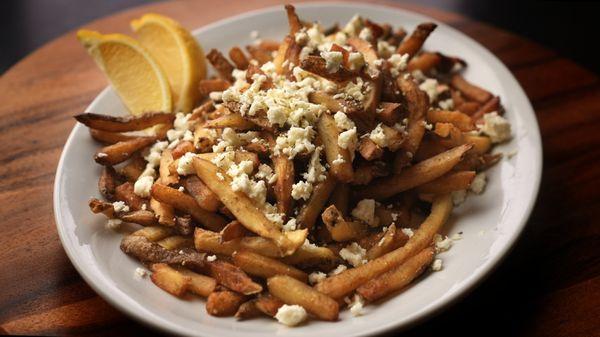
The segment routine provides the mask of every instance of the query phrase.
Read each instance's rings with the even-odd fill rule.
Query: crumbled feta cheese
[[[134,272],[134,277],[139,280],[140,279],[144,278],[148,275],[148,271],[146,269],[139,267],[137,267]]]
[[[314,272],[308,275],[308,280],[311,285],[313,285],[318,283],[324,280],[327,276],[325,273],[318,271],[316,272]]]
[[[362,54],[358,52],[350,52],[348,56],[348,60],[350,67],[351,70],[356,70],[360,69],[364,66],[365,62],[364,58]]]
[[[357,36],[363,27],[364,26],[363,19],[357,14],[355,14],[345,26],[342,31],[351,37],[356,36]]]
[[[511,126],[508,120],[497,114],[497,112],[492,112],[484,114],[483,119],[483,124],[479,126],[479,130],[484,134],[490,137],[491,143],[500,143],[505,141],[511,138]]]
[[[131,209],[122,201],[117,201],[112,203],[115,212],[127,212]]]
[[[279,106],[273,106],[268,109],[267,113],[267,117],[269,121],[269,123],[273,125],[277,124],[281,126],[285,125],[286,122],[288,117],[285,112],[283,108]]]
[[[217,172],[216,174],[217,178],[221,181],[224,181],[225,179],[225,178],[221,172]]]
[[[297,127],[292,127],[284,134],[277,137],[274,151],[277,156],[281,153],[288,155],[291,160],[299,153],[304,152],[310,153],[315,150],[315,145],[312,143],[315,133],[312,127],[301,128]]]
[[[110,229],[115,230],[119,228],[122,223],[122,220],[118,219],[108,219],[106,225],[107,228]]]
[[[434,271],[438,271],[442,270],[443,266],[443,263],[441,259],[435,259],[432,264],[431,267],[432,270]]]
[[[404,234],[410,238],[411,237],[415,234],[414,233],[413,229],[409,228],[402,228],[401,230]]]
[[[453,191],[451,194],[452,199],[454,207],[455,206],[457,206],[461,204],[466,200],[467,192],[466,190],[459,190],[457,191]]]
[[[152,186],[154,182],[154,177],[150,176],[141,176],[134,184],[134,193],[139,196],[144,198],[150,196],[150,191]]]
[[[275,317],[278,321],[278,322],[288,326],[294,326],[299,324],[306,320],[307,316],[307,312],[302,306],[296,305],[289,305],[285,304],[279,308],[276,313]]]
[[[309,183],[304,181],[300,181],[297,183],[293,184],[291,194],[294,199],[297,200],[301,199],[308,200],[312,192],[313,188],[312,184]]]
[[[380,122],[371,132],[369,135],[369,139],[382,148],[385,148],[388,144],[387,138]]]
[[[446,110],[450,110],[454,108],[454,102],[452,98],[447,98],[449,99],[443,100],[438,102],[438,105],[441,109]]]
[[[304,29],[297,32],[294,37],[295,37],[295,42],[300,45],[303,46],[307,44],[310,39],[305,29]]]
[[[255,174],[255,178],[261,179],[265,179],[270,185],[276,181],[277,177],[273,170],[269,165],[265,164],[260,164],[258,168],[258,172]]]
[[[143,205],[142,203],[141,209],[143,210],[147,210],[147,205],[145,202]]]
[[[359,295],[357,294],[356,293],[351,301],[348,297],[345,300],[352,315],[356,317],[356,316],[360,316],[364,314],[364,303],[365,305],[363,298]]]
[[[377,44],[377,48],[379,56],[385,59],[389,58],[395,52],[396,48],[396,47],[388,43],[387,41],[383,40],[378,40]]]
[[[256,30],[252,30],[249,34],[250,38],[254,40],[258,38],[259,36],[259,32]]]
[[[209,98],[214,101],[217,102],[222,101],[222,98],[223,92],[219,91],[214,91],[216,92],[210,92],[209,94]]]
[[[292,231],[296,230],[297,227],[297,223],[295,218],[291,218],[291,219],[287,221],[287,223],[282,226],[283,231],[285,232]]]
[[[182,186],[181,185],[178,189],[179,192],[184,192],[185,190],[186,189]]]
[[[209,255],[211,256],[207,256],[206,259],[207,261],[212,262],[216,260],[218,258],[214,255]]]
[[[322,51],[320,54],[323,59],[325,59],[327,72],[332,73],[334,73],[338,71],[343,61],[343,55],[341,52],[337,51]]]
[[[457,233],[453,234],[451,238],[453,241],[457,241],[462,239],[462,232]]]
[[[355,208],[351,211],[351,215],[355,218],[361,220],[370,226],[377,226],[379,223],[379,219],[375,215],[375,199],[364,199],[359,201]]]
[[[336,267],[336,268],[329,272],[329,276],[331,276],[339,274],[346,270],[347,270],[347,266],[342,264],[341,264]]]
[[[97,154],[98,159],[99,158],[103,158],[108,157],[108,154],[101,152]]]
[[[312,184],[324,181],[326,178],[326,169],[321,163],[320,158],[320,154],[322,149],[321,145],[314,150],[312,154],[308,164],[308,169],[306,173],[303,173],[303,177],[307,182]]]
[[[177,168],[177,172],[178,174],[183,176],[195,173],[195,170],[192,163],[193,163],[193,158],[196,157],[196,154],[192,152],[188,152],[178,159]]]
[[[429,98],[430,102],[434,102],[437,99],[438,93],[437,87],[438,83],[436,79],[428,78],[427,78],[419,85],[419,89],[427,93],[427,94]]]
[[[367,27],[365,27],[360,31],[359,36],[359,38],[364,40],[369,41],[373,40],[373,33],[371,29]]]
[[[470,190],[476,194],[481,194],[483,191],[486,185],[486,176],[485,172],[481,172],[476,175],[471,184],[469,188]]]
[[[340,165],[344,163],[345,163],[345,161],[343,157],[342,158],[341,154],[338,154],[338,155],[334,161],[331,163],[334,165]]]
[[[452,239],[445,237],[443,238],[441,235],[437,234],[434,237],[435,247],[438,252],[442,252],[446,251],[450,249],[452,245]]]
[[[349,262],[352,266],[357,267],[367,262],[366,257],[366,249],[362,248],[358,243],[354,242],[349,245],[341,249],[339,253],[340,257]]]
[[[339,111],[334,114],[334,118],[337,128],[341,130],[348,130],[356,127],[355,123],[349,118],[348,117],[344,112]]]
[[[343,149],[347,149],[351,151],[352,152],[356,147],[358,140],[357,135],[357,131],[356,127],[355,127],[348,130],[341,132],[338,137],[338,146],[339,146]]]
[[[387,59],[388,63],[390,63],[391,67],[390,71],[392,75],[392,76],[397,77],[401,71],[405,70],[406,69],[409,56],[409,54],[393,54]]]

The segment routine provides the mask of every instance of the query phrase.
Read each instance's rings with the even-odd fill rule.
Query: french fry
[[[104,147],[97,151],[94,157],[94,160],[101,165],[110,166],[118,164],[130,158],[139,151],[155,142],[156,138],[152,137],[140,137],[129,140],[120,142]]]
[[[215,49],[212,49],[206,56],[207,59],[217,71],[220,77],[226,80],[233,84],[234,80],[231,74],[234,69],[233,65],[222,55],[222,53]]]
[[[282,233],[276,224],[267,219],[262,211],[258,210],[251,199],[242,193],[233,191],[230,186],[231,180],[226,174],[222,173],[224,180],[216,179],[217,174],[220,170],[210,162],[199,158],[194,158],[193,164],[197,174],[204,183],[218,196],[221,201],[247,229],[261,236],[274,240],[281,250],[283,255],[290,255],[303,243],[307,235],[307,230],[299,230]]]
[[[145,169],[146,165],[144,158],[138,153],[133,156],[126,164],[119,169],[119,174],[125,177],[129,182],[135,182]]]
[[[247,119],[236,113],[231,113],[219,117],[215,119],[206,121],[202,127],[209,128],[225,128],[227,127],[232,128],[238,131],[244,131],[253,129],[257,127],[256,124],[252,123]]]
[[[93,129],[111,132],[126,132],[143,130],[159,124],[172,124],[175,118],[175,115],[171,113],[154,113],[150,112],[137,116],[129,116],[119,117],[90,113],[85,113],[74,116],[77,121]]]
[[[308,277],[306,273],[298,269],[272,258],[248,251],[240,251],[232,253],[233,263],[247,273],[256,276],[267,279],[276,275],[286,275],[307,283]]]
[[[194,234],[194,230],[195,226],[192,222],[191,216],[187,215],[183,215],[185,216],[176,216],[175,219],[175,225],[174,229],[178,234],[186,236]]]
[[[450,195],[442,195],[435,198],[433,202],[431,212],[415,233],[408,241],[405,245],[380,257],[355,268],[349,269],[339,274],[327,278],[315,286],[316,290],[335,299],[341,299],[363,284],[376,277],[399,265],[431,244],[434,234],[436,234],[446,221],[449,216],[452,209],[452,201]]]
[[[457,110],[470,116],[471,116],[480,109],[481,105],[480,103],[473,101],[466,101],[461,104],[456,106],[456,110]]]
[[[174,267],[179,273],[186,277],[189,277],[190,281],[188,287],[188,291],[200,296],[204,297],[208,297],[215,289],[217,284],[213,278],[200,274],[194,272],[184,268],[178,267]]]
[[[192,238],[175,235],[176,236],[170,236],[155,242],[164,248],[168,250],[174,250],[193,246],[193,242]]]
[[[161,184],[155,183],[152,187],[151,192],[151,196],[158,201],[170,205],[176,209],[188,213],[197,221],[207,228],[214,230],[220,230],[225,226],[227,221],[221,216],[215,213],[209,212],[200,207],[194,198],[173,188],[171,188]]]
[[[163,239],[171,235],[172,235],[172,230],[169,228],[161,226],[148,226],[134,232],[130,235],[137,236],[141,236],[147,239],[151,242],[155,242]]]
[[[396,51],[399,54],[408,54],[412,58],[419,51],[430,34],[438,26],[434,23],[429,22],[427,23],[422,23],[417,26],[410,36],[403,41],[398,47]]]
[[[452,169],[462,158],[466,152],[473,147],[469,144],[465,144],[454,148],[421,162],[420,162],[398,174],[395,174],[375,181],[365,188],[358,192],[358,196],[363,199],[365,198],[384,199],[399,193],[431,181],[441,176]]]
[[[317,130],[323,143],[325,156],[328,164],[330,165],[330,172],[336,179],[342,182],[350,182],[353,178],[353,171],[351,158],[348,149],[341,148],[338,144],[338,139],[340,132],[336,126],[334,118],[330,115],[326,113],[323,113],[320,118],[317,125]],[[335,161],[339,158],[343,158],[343,162]]]
[[[366,63],[371,67],[376,67],[375,63],[379,58],[375,49],[374,49],[372,44],[365,40],[355,37],[351,37],[347,40],[347,44],[355,48],[358,52],[362,53]]]
[[[401,107],[402,107],[400,103],[386,102],[381,102],[377,111],[376,116],[377,119],[389,126],[393,126],[401,120]]]
[[[227,262],[219,260],[216,260],[208,263],[210,274],[216,281],[218,283],[230,289],[245,295],[249,295],[259,293],[262,291],[262,286],[256,283],[246,275],[246,273],[236,266]]]
[[[412,58],[408,64],[408,71],[412,72],[416,70],[421,70],[424,74],[435,68],[441,61],[441,57],[438,53],[424,52],[419,55]]]
[[[476,174],[476,171],[460,171],[456,172],[450,172],[428,183],[422,185],[417,188],[418,193],[433,194],[444,194],[449,193],[455,191],[468,189],[470,185]]]
[[[403,288],[423,272],[433,259],[435,252],[433,248],[429,247],[424,249],[419,253],[407,260],[399,266],[371,280],[358,288],[356,292],[368,301],[374,301],[383,297],[393,292]]]
[[[256,306],[256,302],[254,299],[245,302],[240,305],[235,314],[235,318],[239,320],[243,320],[260,316],[262,315],[262,311],[259,310]]]
[[[118,182],[118,178],[115,170],[110,166],[105,166],[102,170],[98,183],[98,189],[101,195],[108,200],[113,201],[115,197],[115,191]]]
[[[302,306],[305,310],[318,318],[323,320],[334,321],[338,319],[339,307],[338,303],[333,299],[315,290],[306,284],[291,277],[283,275],[279,275],[267,279],[267,285],[271,294],[287,304]]]
[[[134,193],[134,189],[133,184],[129,182],[126,182],[116,187],[115,192],[115,198],[116,200],[125,202],[132,210],[140,210],[143,204],[145,204],[145,200],[140,197]]]
[[[467,98],[478,102],[483,104],[489,101],[492,97],[491,93],[469,82],[465,79],[459,74],[454,74],[451,79],[451,85],[458,90]]]
[[[238,220],[233,220],[226,225],[220,232],[221,240],[228,241],[244,237],[249,233]]]
[[[272,61],[272,56],[270,51],[259,46],[251,45],[246,46],[247,51],[250,55],[252,59],[257,61],[259,65]]]
[[[474,129],[474,125],[472,119],[467,115],[461,112],[457,111],[435,110],[429,110],[427,114],[427,120],[431,123],[451,123],[462,131],[470,131]]]
[[[204,79],[200,81],[198,85],[201,96],[202,97],[208,96],[211,92],[220,92],[225,90],[230,87],[230,83],[223,79],[216,78],[214,79]]]
[[[282,301],[275,297],[268,294],[265,295],[259,295],[256,299],[255,305],[260,311],[269,316],[274,317],[280,307],[284,305]]]
[[[329,202],[337,208],[342,215],[347,215],[348,211],[350,195],[350,185],[343,183],[338,183],[331,194]]]
[[[93,139],[99,142],[107,145],[114,144],[119,142],[126,141],[136,138],[136,136],[127,135],[119,133],[99,130],[93,129],[89,129],[90,134]]]
[[[400,131],[395,128],[382,124],[381,127],[386,138],[387,146],[390,151],[395,152],[402,146],[405,140],[404,133]]]
[[[237,69],[244,70],[248,69],[249,62],[243,51],[239,48],[239,47],[235,46],[230,49],[229,53],[229,57],[235,65]]]
[[[302,28],[302,24],[296,13],[295,8],[293,5],[288,4],[284,6],[287,14],[288,22],[290,29],[290,35],[293,36]]]
[[[359,140],[358,150],[362,157],[367,160],[370,161],[381,158],[384,152],[383,148],[380,147],[368,137],[364,137]],[[356,181],[356,177],[354,177],[354,181]],[[355,174],[356,176],[356,171]]]
[[[316,220],[336,185],[336,180],[328,174],[326,179],[315,186],[312,194],[309,199],[301,209],[296,219],[298,224],[303,228],[311,229],[314,225]]]
[[[347,221],[335,206],[332,205],[323,211],[322,215],[322,219],[330,233],[332,239],[338,242],[343,242],[357,239],[365,235],[367,231],[367,227],[363,224],[359,222]]]
[[[222,317],[233,316],[237,311],[244,301],[246,301],[246,297],[242,295],[232,291],[228,290],[217,290],[219,291],[214,291],[208,296],[206,306],[206,312],[213,316]]]
[[[152,273],[151,278],[152,282],[160,288],[173,295],[181,298],[188,290],[191,282],[191,278],[180,273],[168,265],[163,263],[156,263],[151,266]]]
[[[477,122],[479,120],[487,113],[493,112],[496,111],[500,113],[500,99],[497,95],[489,100],[484,104],[475,112],[471,115],[472,119]]]
[[[388,227],[388,228],[384,235],[378,242],[370,247],[367,251],[366,256],[367,260],[372,260],[377,258],[387,253],[404,245],[408,240],[408,236],[401,231],[397,230],[396,226],[393,224]]]
[[[294,161],[283,155],[273,155],[272,160],[274,168],[274,172],[277,176],[274,188],[275,198],[276,198],[278,211],[284,214],[289,215],[293,205],[293,200],[291,196],[294,182],[295,174]],[[271,148],[275,147],[275,142],[272,136],[268,137]]]
[[[463,138],[465,142],[466,143],[473,144],[473,151],[478,154],[482,155],[488,152],[491,148],[491,141],[489,137],[485,136],[478,136],[467,134],[463,134]]]
[[[384,162],[378,161],[367,163],[358,165],[354,173],[354,179],[351,185],[368,185],[373,179],[384,176],[388,175],[389,171],[387,167]]]
[[[191,152],[195,152],[195,148],[192,142],[190,141],[180,141],[171,152],[172,152],[172,155],[173,159],[177,159],[181,157],[186,153]]]
[[[153,212],[146,210],[138,210],[136,211],[128,212],[119,216],[122,221],[132,223],[136,223],[143,226],[152,226],[157,225],[157,220],[155,215]]]
[[[352,71],[342,66],[335,72],[328,72],[326,64],[326,60],[320,56],[308,56],[301,61],[301,68],[307,71],[315,74],[326,79],[337,82],[342,82],[347,81],[351,79],[357,75],[355,71]]]
[[[192,196],[200,207],[207,211],[212,212],[217,212],[222,205],[222,204],[216,194],[211,191],[197,176],[193,175],[189,175],[181,182],[187,192]]]

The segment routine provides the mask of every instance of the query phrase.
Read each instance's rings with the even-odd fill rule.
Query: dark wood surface
[[[475,333],[488,335],[519,336],[600,336],[600,330],[600,148],[600,86],[597,76],[549,50],[512,34],[458,15],[437,10],[403,5],[403,7],[434,17],[462,31],[488,48],[507,65],[522,85],[534,106],[542,133],[544,152],[544,170],[539,198],[525,232],[510,255],[492,275],[464,299],[439,315],[404,332],[409,336]],[[0,332],[16,334],[69,335],[151,335],[155,332],[130,319],[106,303],[85,284],[65,255],[56,232],[52,206],[52,187],[58,159],[69,132],[76,122],[70,116],[82,111],[107,83],[71,32],[44,46],[18,63],[0,78],[0,281]],[[223,2],[217,6],[201,2],[178,1],[154,4],[129,10],[91,23],[85,27],[108,32],[128,32],[130,19],[150,11],[172,16],[189,28],[198,27],[228,16],[278,3],[274,1],[253,2],[249,1]]]

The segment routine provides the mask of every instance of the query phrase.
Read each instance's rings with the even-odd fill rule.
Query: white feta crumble
[[[310,273],[308,276],[308,280],[311,285],[317,284],[318,283],[324,280],[327,276],[325,273],[318,271],[316,272]]]
[[[209,94],[209,98],[214,101],[217,102],[222,101],[222,98],[223,92],[219,91],[214,91],[216,92],[210,92]]]
[[[108,219],[106,225],[107,228],[113,230],[115,230],[119,228],[122,223],[122,220],[118,219]]]
[[[363,20],[358,14],[355,14],[349,21],[345,26],[343,29],[343,32],[352,37],[357,35],[360,31],[364,25]]]
[[[145,278],[149,273],[146,269],[139,267],[137,267],[134,272],[134,277],[139,280]]]
[[[454,108],[454,102],[452,98],[447,98],[449,99],[439,101],[438,104],[439,107],[444,110],[450,110]]]
[[[338,137],[338,144],[341,148],[350,150],[352,153],[356,146],[356,145],[358,141],[357,134],[357,130],[355,126],[354,128],[341,132]]]
[[[410,238],[411,237],[415,234],[414,233],[413,229],[409,228],[402,228],[401,230],[404,234]]]
[[[438,95],[438,92],[437,87],[438,83],[436,79],[428,78],[427,78],[419,85],[419,89],[427,93],[430,102],[432,102],[436,100]]]
[[[458,233],[453,234],[451,238],[453,241],[457,241],[462,239],[462,232],[458,232]]]
[[[444,252],[450,249],[452,245],[453,240],[448,237],[442,237],[441,235],[437,234],[434,237],[435,247],[437,252]]]
[[[97,154],[98,159],[99,158],[103,158],[108,157],[108,154],[101,152]]]
[[[364,58],[362,54],[358,52],[350,52],[348,56],[348,61],[351,70],[357,70],[363,67],[365,63],[365,62]]]
[[[285,304],[279,308],[276,313],[275,317],[278,321],[278,322],[288,326],[293,326],[297,325],[301,323],[307,319],[307,313],[305,309],[301,306],[297,305],[289,305]]]
[[[358,243],[354,242],[349,245],[341,249],[339,253],[340,257],[349,262],[352,266],[357,267],[367,262],[365,255],[366,255],[366,249],[362,248]]]
[[[127,212],[131,209],[122,201],[117,201],[112,203],[115,212]]]
[[[345,163],[345,161],[341,154],[338,154],[338,155],[334,161],[331,163],[334,165],[340,165],[344,163]]]
[[[386,59],[390,57],[395,52],[396,48],[396,47],[388,43],[387,41],[383,40],[378,40],[377,45],[378,54],[383,58]]]
[[[434,271],[438,271],[442,270],[443,266],[443,263],[441,259],[435,259],[432,264],[431,267],[432,270]]]
[[[282,226],[282,230],[286,232],[296,230],[297,226],[297,223],[295,218],[292,218],[286,222],[287,223]]]
[[[292,185],[292,190],[291,194],[294,199],[297,200],[301,199],[308,200],[312,192],[313,188],[312,184],[309,183],[304,181],[300,181]]]
[[[471,184],[469,188],[470,190],[476,194],[481,194],[483,191],[486,185],[486,176],[485,172],[481,172],[476,175]]]
[[[256,30],[252,30],[249,34],[250,38],[254,40],[260,37],[258,36],[260,35],[258,31]]]
[[[134,184],[134,193],[139,196],[144,198],[150,196],[150,191],[154,182],[154,177],[150,176],[141,176]]]
[[[141,209],[143,210],[147,210],[147,205],[145,202],[143,205],[142,203]]]
[[[379,219],[375,215],[375,199],[364,199],[359,201],[355,207],[351,212],[352,216],[364,222],[370,226],[377,226],[379,223]]]
[[[225,179],[225,178],[221,172],[217,172],[216,174],[217,178],[221,181],[224,181]]]
[[[370,133],[369,135],[369,139],[375,143],[377,145],[382,148],[385,148],[388,144],[387,138],[380,122]]]
[[[332,73],[334,73],[338,71],[343,61],[343,55],[341,52],[337,51],[322,51],[320,54],[323,59],[325,59],[326,63],[326,68],[327,72]]]
[[[451,194],[452,199],[454,207],[455,206],[457,206],[461,204],[466,200],[467,192],[466,190],[459,190],[457,191],[453,191]]]
[[[278,155],[282,153],[286,155],[292,160],[298,153],[305,152],[310,153],[315,150],[315,146],[312,142],[315,133],[311,126],[304,128],[296,127],[292,127],[283,135],[277,136],[276,143],[274,150],[275,154]]]
[[[364,40],[369,41],[373,40],[373,33],[371,29],[367,27],[365,27],[360,31],[359,36],[359,38]]]
[[[339,274],[346,270],[347,270],[347,266],[342,264],[341,264],[336,267],[336,268],[329,272],[329,276],[331,276]]]
[[[401,71],[405,70],[406,69],[409,56],[409,54],[393,54],[387,59],[388,63],[390,63],[391,67],[390,71],[392,75],[392,76],[397,77]]]
[[[206,259],[207,261],[212,262],[216,260],[218,258],[214,255],[209,255],[211,256],[207,256]]]
[[[484,134],[490,137],[491,143],[500,143],[505,141],[511,138],[511,126],[507,119],[506,119],[501,116],[496,112],[493,112],[484,114],[483,119],[483,124],[479,126],[479,130]]]
[[[334,114],[334,118],[337,128],[341,130],[348,130],[356,127],[355,123],[349,118],[348,117],[344,112],[339,111]]]
[[[195,170],[192,163],[193,163],[193,158],[196,157],[196,154],[192,152],[188,152],[178,159],[177,168],[177,172],[178,174],[183,176],[195,173]]]
[[[179,192],[184,192],[185,190],[186,189],[182,186],[181,185],[178,189]]]
[[[365,306],[364,300],[360,295],[356,294],[355,294],[351,301],[347,296],[344,300],[348,305],[349,310],[353,316],[358,317],[356,316],[360,316],[364,314],[364,304]]]

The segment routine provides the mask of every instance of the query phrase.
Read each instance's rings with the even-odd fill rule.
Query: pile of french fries
[[[345,302],[355,308],[393,294],[405,287],[430,266],[436,254],[434,236],[439,233],[453,209],[452,193],[468,190],[476,174],[496,163],[501,156],[491,154],[492,140],[476,130],[487,113],[502,113],[499,98],[467,81],[459,73],[467,64],[460,58],[420,49],[437,25],[423,22],[409,35],[403,30],[356,16],[347,26],[326,28],[299,19],[293,6],[286,5],[290,31],[283,41],[258,41],[244,50],[233,46],[226,57],[214,49],[206,56],[218,75],[200,82],[201,101],[190,115],[154,112],[134,117],[111,117],[90,113],[79,114],[75,119],[89,127],[92,138],[105,145],[93,157],[103,168],[97,187],[105,200],[91,199],[91,211],[104,214],[113,225],[122,222],[137,224],[143,227],[124,237],[120,248],[149,267],[153,283],[174,296],[189,298],[188,293],[207,298],[206,311],[213,316],[234,316],[241,320],[258,316],[276,317],[283,306],[301,306],[311,317],[334,322]],[[310,87],[305,97],[318,113],[296,126],[311,132],[311,142],[292,154],[281,148],[293,125],[287,122],[272,123],[269,109],[247,110],[253,103],[229,98],[234,87],[242,94],[254,87],[258,95],[277,89],[283,82],[296,85],[307,77],[322,84],[321,90]],[[252,178],[250,186],[263,186],[266,190],[263,200],[240,186],[234,168]],[[312,169],[318,171],[306,195],[297,191]],[[357,131],[354,146],[341,140],[346,129],[353,130]],[[341,127],[337,117],[347,115],[349,127]],[[314,38],[323,40],[314,48],[306,48]],[[360,93],[348,94],[347,87],[359,87]]]

